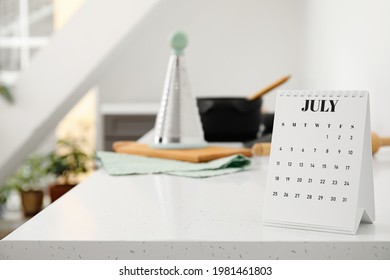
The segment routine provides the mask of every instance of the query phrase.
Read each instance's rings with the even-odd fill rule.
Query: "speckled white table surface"
[[[0,259],[37,258],[49,259],[53,258],[66,259],[111,259],[183,258],[200,259],[204,258],[285,259],[390,259],[390,150],[383,149],[373,160],[376,213],[376,221],[372,224],[361,224],[356,235],[350,235],[267,227],[262,226],[262,208],[268,161],[267,157],[255,158],[251,170],[230,175],[201,179],[185,178],[165,175],[109,176],[104,170],[100,170],[6,237],[0,244]]]

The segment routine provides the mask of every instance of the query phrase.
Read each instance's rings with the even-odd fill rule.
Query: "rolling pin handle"
[[[270,155],[270,153],[271,143],[257,143],[252,146],[252,151],[253,155],[260,156],[265,156]]]

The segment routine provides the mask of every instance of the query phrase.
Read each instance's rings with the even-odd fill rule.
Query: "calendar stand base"
[[[305,230],[336,233],[345,234],[352,234],[350,235],[356,234],[359,226],[361,222],[364,223],[373,223],[373,221],[365,210],[360,208],[357,212],[356,222],[355,227],[350,229],[346,228],[336,228],[316,225],[312,225],[292,223],[287,223],[289,222],[284,223],[279,221],[263,221],[263,225],[266,226],[283,228],[287,228]]]

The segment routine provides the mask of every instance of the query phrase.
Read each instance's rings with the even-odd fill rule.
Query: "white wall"
[[[368,89],[370,93],[372,130],[384,135],[390,136],[390,7],[390,1],[382,0],[329,0],[325,1],[319,0],[309,0],[306,5],[306,11],[305,64],[304,86],[308,88],[323,89]]]
[[[244,96],[257,90],[279,76],[290,73],[294,76],[285,88],[332,89],[369,89],[371,94],[371,117],[373,130],[383,135],[390,135],[390,125],[385,121],[390,119],[390,73],[390,0],[297,0],[247,0],[243,1],[227,0],[162,0],[163,2],[139,26],[131,40],[123,42],[127,52],[121,54],[109,68],[99,84],[102,103],[149,101],[159,101],[161,94],[170,51],[168,45],[168,33],[181,28],[188,33],[190,41],[186,54],[190,79],[194,93],[199,96],[213,95]],[[272,111],[274,103],[274,94],[266,97],[266,107]]]
[[[286,86],[292,88],[300,88],[302,84],[302,59],[304,0],[247,0],[243,1],[231,0],[165,0],[142,22],[132,38],[124,43],[127,53],[119,55],[116,62],[109,68],[99,84],[101,102],[106,103],[148,101],[160,101],[170,51],[168,43],[169,34],[176,30],[183,30],[188,33],[190,42],[186,54],[189,76],[193,91],[198,96],[222,95],[231,96],[247,96],[283,75],[292,73],[293,77]],[[272,111],[274,97],[267,97],[268,106]]]

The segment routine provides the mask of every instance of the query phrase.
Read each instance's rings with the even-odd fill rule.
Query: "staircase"
[[[64,116],[90,88],[94,86],[114,58],[121,55],[121,52],[125,51],[121,43],[126,40],[131,40],[133,31],[149,12],[157,6],[160,0],[118,0],[114,2],[106,0],[88,0],[62,30],[54,35],[49,44],[37,54],[32,63],[22,74],[12,90],[15,97],[16,103],[11,106],[2,102],[0,108],[0,185],[15,170],[26,157],[30,153],[37,147]]]

